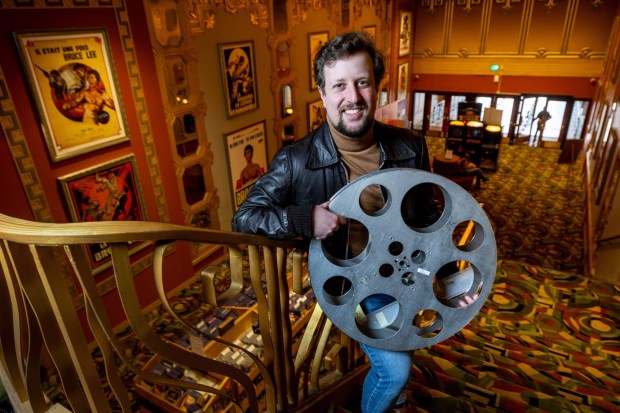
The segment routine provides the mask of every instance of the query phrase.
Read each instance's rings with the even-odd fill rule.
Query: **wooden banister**
[[[339,383],[319,382],[320,361],[324,352],[346,358],[335,364],[365,368],[360,351],[342,351],[348,340],[331,353],[326,338],[331,327],[317,307],[317,315],[301,329],[304,338],[296,339],[295,334],[301,327],[291,325],[289,313],[289,284],[298,293],[309,287],[302,282],[305,256],[301,240],[273,240],[265,237],[152,222],[119,222],[49,223],[31,222],[0,214],[0,310],[3,318],[0,324],[0,376],[8,388],[11,401],[17,412],[45,412],[49,407],[44,399],[40,371],[41,355],[47,350],[61,378],[64,392],[73,412],[110,412],[118,407],[124,412],[131,412],[131,396],[117,372],[116,357],[143,383],[196,390],[214,395],[210,400],[225,399],[228,407],[255,412],[294,411],[311,408],[321,412],[326,408],[331,390],[342,393],[343,384],[360,380],[360,371],[343,369],[337,375]],[[241,293],[249,283],[256,293],[256,309],[248,309],[257,319],[264,348],[261,357],[220,336],[206,334],[173,311],[163,287],[163,266],[167,246],[178,241],[198,242],[226,246],[229,252],[228,261],[234,280],[228,290],[218,296],[213,289],[205,295],[214,306]],[[110,246],[115,286],[118,291],[126,319],[138,339],[159,359],[234,382],[234,391],[230,392],[215,385],[170,378],[136,364],[126,356],[124,346],[116,336],[106,308],[99,294],[82,245],[105,242]],[[128,246],[136,241],[151,241],[153,245],[153,284],[157,288],[162,308],[190,334],[217,342],[246,353],[254,362],[249,372],[193,349],[181,347],[157,333],[147,320],[134,284]],[[98,369],[79,319],[63,271],[72,272],[83,294],[88,326],[103,357],[104,371]],[[249,269],[243,274],[242,261],[246,256]],[[257,373],[263,376],[259,386],[256,381]],[[312,392],[306,390],[312,376]],[[112,390],[114,397],[107,395],[106,386]]]

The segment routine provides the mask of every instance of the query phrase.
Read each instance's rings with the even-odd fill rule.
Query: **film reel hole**
[[[419,250],[415,250],[411,255],[411,259],[413,263],[418,264],[423,264],[426,259],[426,255],[424,251]]]
[[[470,252],[475,250],[480,247],[484,241],[484,231],[481,225],[477,222],[470,220],[464,221],[458,224],[455,228],[452,235],[452,240],[455,246],[462,251]]]
[[[365,187],[361,192],[359,198],[359,204],[362,211],[371,216],[378,216],[388,209],[387,207],[390,201],[390,194],[384,186],[377,184],[372,184]],[[383,197],[385,193],[387,196]]]
[[[379,275],[381,275],[383,277],[390,277],[394,272],[394,268],[391,264],[385,263],[381,265],[379,269]]]
[[[462,307],[461,302],[466,303],[464,296],[466,295],[470,297],[475,301],[481,289],[482,285],[480,272],[469,262],[465,261],[453,261],[444,265],[437,273],[433,281],[433,291],[438,301],[447,306],[453,308]]]
[[[416,281],[415,274],[411,272],[406,272],[402,275],[401,280],[401,282],[406,286],[410,286],[414,285]]]
[[[389,244],[388,249],[388,250],[390,254],[396,256],[402,254],[404,247],[402,243],[398,241],[394,241]]]
[[[322,250],[328,260],[334,264],[343,267],[354,265],[362,261],[368,255],[369,251],[368,245],[370,241],[368,228],[362,223],[354,219],[348,219],[349,232],[357,235],[351,239],[349,246],[350,252],[340,243],[334,242],[330,242],[329,238],[321,243]]]
[[[441,227],[450,216],[452,209],[452,199],[441,186],[428,182],[424,182],[414,186],[409,189],[403,198],[401,205],[401,215],[406,225],[415,231],[426,233],[435,231]],[[428,209],[431,204],[436,204],[437,214],[433,217],[429,217],[429,213]],[[419,200],[429,200],[421,202]]]
[[[323,296],[326,302],[337,306],[346,304],[351,298],[353,294],[353,288],[351,281],[343,276],[336,275],[327,279],[323,285]]]
[[[443,317],[437,311],[430,309],[425,309],[416,314],[413,321],[413,329],[418,336],[422,338],[432,338],[437,336],[443,330]]]
[[[399,302],[391,296],[386,294],[374,294],[367,297],[360,302],[359,306],[361,310],[356,312],[355,320],[358,328],[363,334],[372,339],[385,339],[393,336],[402,328],[404,317],[402,308]]]

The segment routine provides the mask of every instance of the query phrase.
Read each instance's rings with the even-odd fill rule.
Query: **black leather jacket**
[[[312,208],[329,200],[331,196],[348,183],[347,171],[340,158],[326,121],[322,126],[294,144],[282,148],[275,156],[270,165],[268,172],[257,181],[249,193],[247,198],[233,217],[232,226],[234,231],[264,235],[274,238],[291,238],[299,236],[308,239],[312,237]],[[421,134],[409,130],[388,125],[376,121],[374,125],[374,134],[380,145],[380,169],[399,167],[414,168],[430,171],[429,156],[425,140]],[[433,220],[437,211],[432,188],[428,186],[411,195],[417,199],[407,211],[403,211],[414,226],[423,226],[425,221]],[[346,245],[346,228],[330,238],[338,245]]]

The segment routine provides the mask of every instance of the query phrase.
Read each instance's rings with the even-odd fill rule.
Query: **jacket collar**
[[[327,122],[324,122],[314,133],[311,137],[311,141],[310,152],[305,166],[309,169],[317,169],[333,165],[339,162],[339,156],[338,151],[330,132]],[[380,149],[380,157],[381,163],[388,161],[395,161],[414,158],[418,155],[411,145],[402,145],[400,139],[390,139],[392,134],[402,134],[402,131],[397,128],[375,121],[374,130],[375,136],[379,143]]]

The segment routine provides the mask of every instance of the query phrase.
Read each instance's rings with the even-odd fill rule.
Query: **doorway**
[[[565,140],[566,123],[570,116],[567,116],[567,109],[569,102],[569,98],[561,97],[535,96],[522,96],[521,99],[518,116],[519,123],[515,133],[514,143],[518,144],[548,148],[560,148],[564,138]]]

